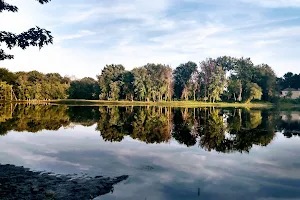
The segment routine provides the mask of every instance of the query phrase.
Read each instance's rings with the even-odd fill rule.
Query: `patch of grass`
[[[86,106],[101,106],[105,105],[114,106],[158,106],[179,107],[213,107],[211,106],[218,107],[240,107],[255,108],[259,108],[272,107],[273,104],[269,103],[232,103],[220,102],[212,103],[196,101],[171,101],[153,102],[131,101],[116,101],[94,100],[75,100],[70,99],[66,100],[55,100],[47,101],[53,104],[77,105]]]

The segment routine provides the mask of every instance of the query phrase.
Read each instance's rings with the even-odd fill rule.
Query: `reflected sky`
[[[116,185],[113,193],[97,198],[102,200],[123,199],[161,200],[178,199],[255,199],[263,200],[300,199],[300,137],[287,138],[281,133],[277,132],[271,143],[265,147],[254,145],[248,153],[233,152],[229,154],[220,153],[214,150],[208,151],[198,147],[198,143],[194,146],[188,147],[171,138],[167,143],[153,144],[147,144],[127,136],[120,142],[105,142],[100,136],[100,132],[95,130],[98,125],[88,126],[75,125],[70,128],[61,128],[56,131],[43,130],[36,133],[10,131],[7,135],[0,138],[0,156],[1,164],[11,164],[28,167],[34,170],[48,171],[57,173],[99,175],[113,177],[123,175],[129,175],[129,179]],[[198,187],[200,192],[198,197]]]

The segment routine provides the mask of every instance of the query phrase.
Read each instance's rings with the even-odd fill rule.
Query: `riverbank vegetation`
[[[270,66],[266,64],[254,65],[250,58],[236,58],[225,56],[214,59],[209,58],[197,64],[193,62],[188,62],[180,65],[173,70],[170,66],[162,64],[147,64],[143,66],[134,68],[128,72],[123,65],[116,64],[106,65],[96,79],[90,77],[86,77],[81,79],[75,79],[55,73],[44,74],[38,71],[24,72],[18,72],[14,73],[4,68],[0,68],[0,100],[7,101],[50,100],[63,100],[70,99],[99,100],[97,104],[106,101],[119,102],[117,101],[127,102],[172,102],[187,102],[192,101],[193,103],[198,102],[213,103],[218,102],[247,104],[254,101],[269,102],[278,102],[278,98],[282,89],[287,88],[300,88],[300,74],[287,73],[282,77],[278,79]]]

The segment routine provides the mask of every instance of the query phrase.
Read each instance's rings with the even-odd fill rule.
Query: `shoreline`
[[[100,176],[92,177],[80,176],[76,174],[68,175],[55,174],[50,172],[45,172],[31,171],[30,169],[18,166],[7,164],[0,164],[0,199],[55,199],[59,200],[70,199],[87,200],[101,196],[113,191],[115,185],[128,179],[128,175],[124,175],[112,178]]]
[[[38,100],[26,101],[22,100],[18,101],[3,101],[3,103],[33,103],[31,104],[48,103],[53,105],[57,105],[80,106],[154,106],[177,107],[193,107],[191,108],[198,107],[220,107],[253,108],[270,108],[274,107],[274,104],[270,103],[236,103],[218,102],[214,103],[198,101],[168,101],[156,102],[134,101],[118,101],[98,100],[94,100],[72,99],[65,99],[63,100]]]

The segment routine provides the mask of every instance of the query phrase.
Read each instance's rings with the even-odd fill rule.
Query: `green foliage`
[[[68,96],[67,92],[70,85],[70,81],[67,77],[63,77],[56,73],[43,74],[39,72],[35,71],[27,72],[20,72],[16,73],[17,77],[15,88],[15,93],[18,99],[23,100],[35,100],[56,99],[66,99]]]
[[[228,95],[228,99],[234,98],[232,99],[235,101],[241,101],[241,97],[240,94],[242,90],[242,84],[241,80],[238,80],[233,77],[235,76],[233,76],[228,80],[227,91]]]
[[[132,72],[128,71],[127,71],[122,75],[121,80],[121,84],[122,82],[121,89],[121,98],[127,100],[133,100],[134,98],[134,88],[133,84],[134,80],[134,74]]]
[[[262,96],[262,89],[255,83],[250,83],[252,82],[248,83],[247,82],[246,89],[246,96],[245,100],[246,98],[246,103],[249,103],[251,100],[256,99],[260,100]]]
[[[72,81],[70,85],[70,87],[68,91],[69,95],[69,99],[78,99],[95,100],[99,99],[100,90],[99,85],[95,79],[89,77],[85,77],[85,78],[78,80]]]
[[[283,77],[277,79],[277,82],[279,90],[284,90],[282,89],[290,88],[299,89],[300,87],[300,73],[298,74],[294,74],[290,72],[286,73]]]
[[[224,69],[231,69],[231,65],[228,63],[226,63],[226,68],[224,62],[228,62],[228,58],[224,57],[216,60],[210,58],[200,63],[201,74],[201,78],[200,81],[202,86],[203,84],[204,94],[204,101],[209,100],[210,102],[214,102],[217,100],[221,100],[219,95],[223,94],[225,88],[226,82],[226,73],[223,69],[222,64],[224,65]]]
[[[133,69],[134,80],[133,83],[134,89],[135,99],[141,101],[147,100],[148,102],[150,99],[150,78],[147,73],[147,69],[143,67],[141,67]]]
[[[10,99],[31,100],[58,99],[72,99],[101,100],[117,101],[121,100],[130,101],[162,102],[176,100],[208,101],[212,103],[217,101],[240,102],[249,102],[254,99],[271,102],[278,102],[279,88],[285,85],[290,85],[297,86],[299,76],[296,74],[288,73],[282,78],[277,78],[271,67],[266,64],[263,64],[254,66],[250,58],[235,58],[227,56],[223,56],[215,59],[209,58],[201,62],[198,69],[197,64],[191,61],[180,65],[173,71],[171,67],[167,65],[149,63],[143,66],[134,68],[130,71],[126,71],[123,65],[106,65],[97,77],[97,81],[89,77],[72,81],[67,77],[63,77],[56,73],[43,74],[37,71],[13,73],[4,68],[0,68],[0,81],[5,82],[11,86],[13,91]]]
[[[19,34],[15,34],[10,32],[4,31],[0,31],[0,46],[1,48],[1,43],[5,43],[8,48],[11,49],[14,47],[19,47],[23,49],[25,49],[30,46],[37,46],[41,49],[44,45],[52,44],[53,42],[53,37],[51,34],[51,32],[41,28],[37,26],[37,27],[29,29],[28,31],[23,32]],[[3,0],[0,0],[0,13],[4,11],[13,12],[18,12],[18,7],[11,5],[7,3]],[[12,55],[6,54],[3,49],[0,48],[0,61],[3,60],[8,59],[12,59],[15,57]],[[50,2],[52,0],[38,0],[38,2],[42,4]]]
[[[0,68],[0,81],[3,81],[11,85],[15,84],[16,80],[16,78],[17,78],[15,74],[9,71],[8,69],[4,68]]]
[[[0,81],[0,100],[9,101],[12,99],[12,86],[8,84],[5,82]]]
[[[291,90],[289,90],[286,96],[286,97],[291,98],[293,94]]]
[[[181,99],[188,100],[191,88],[195,88],[196,86],[192,85],[198,82],[197,80],[192,80],[193,76],[197,71],[197,64],[193,62],[189,61],[188,63],[182,64],[177,67],[173,73],[174,79],[174,92],[175,96],[177,99]]]
[[[209,93],[210,95],[209,97],[213,103],[214,102],[217,100],[221,100],[220,97],[221,94],[223,94],[224,89],[226,82],[225,76],[225,72],[223,71],[221,67],[216,67],[214,71],[212,73],[211,82],[208,88]]]
[[[125,72],[125,68],[121,65],[117,65],[113,64],[111,65],[106,65],[103,69],[101,75],[97,75],[99,85],[100,87],[100,99],[107,100],[116,100],[119,98],[120,88],[122,84],[121,79],[121,78]]]
[[[270,101],[276,94],[276,80],[277,78],[275,73],[274,72],[271,67],[266,64],[262,64],[254,67],[254,77],[253,82],[257,83],[262,89],[262,100],[266,101]]]
[[[133,84],[134,92],[136,100],[149,101],[161,101],[171,99],[172,91],[172,71],[170,67],[165,65],[159,64],[147,64],[145,66],[133,69],[132,71],[134,79]]]

